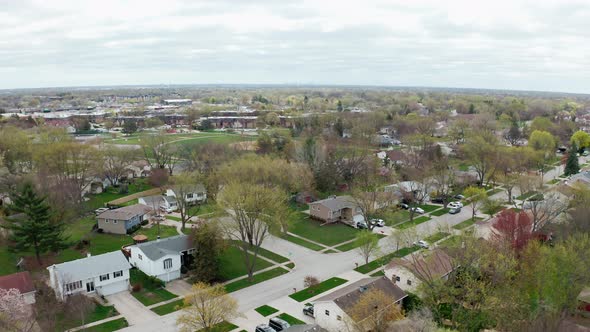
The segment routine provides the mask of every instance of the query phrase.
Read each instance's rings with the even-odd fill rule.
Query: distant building
[[[366,223],[360,209],[351,196],[332,196],[328,198],[309,203],[311,217],[317,219],[327,222],[342,222],[350,225],[356,227],[358,223]]]
[[[120,234],[127,234],[129,230],[138,225],[149,218],[149,214],[153,211],[153,208],[142,204],[135,204],[132,205],[106,211],[97,216],[97,220],[98,228],[107,233]]]
[[[426,255],[417,253],[413,258],[394,258],[385,268],[384,272],[386,277],[393,281],[395,284],[405,291],[416,292],[418,285],[426,279],[433,281],[437,279],[442,279],[446,280],[448,276],[455,268],[450,257],[442,249],[436,249]]]
[[[190,99],[166,99],[165,101],[164,99],[164,104],[169,105],[190,105],[192,104],[192,100]]]

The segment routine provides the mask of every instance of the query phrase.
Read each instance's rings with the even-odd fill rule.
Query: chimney
[[[90,257],[91,257],[91,253],[89,252],[87,252],[87,258]]]

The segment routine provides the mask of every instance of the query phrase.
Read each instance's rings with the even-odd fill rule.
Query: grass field
[[[115,316],[119,314],[114,306],[104,306],[95,302],[95,306],[93,311],[87,314],[84,320],[84,324],[87,324]],[[70,317],[63,316],[59,315],[61,316],[56,320],[56,326],[60,329],[67,330],[72,328],[77,327],[82,325],[82,320],[70,316]]]
[[[294,212],[291,216],[291,224],[289,228],[290,232],[311,240],[328,246],[332,246],[355,238],[358,232],[358,230],[349,226],[341,224],[333,224],[321,226],[321,222],[311,219],[307,215],[300,212]]]
[[[468,227],[472,225],[476,222],[480,220],[483,220],[483,218],[475,217],[477,218],[473,219],[471,218],[461,222],[462,223],[457,224],[452,227],[454,229],[461,230]]]
[[[253,276],[252,281],[250,281],[246,278],[238,280],[229,284],[225,285],[225,288],[228,293],[236,291],[256,284],[279,276],[290,272],[280,267],[275,268],[268,271],[262,272]]]
[[[305,325],[306,323],[286,313],[282,313],[276,317],[282,319],[291,325]]]
[[[419,204],[418,207],[423,209],[425,213],[428,213],[436,210],[441,208],[441,206],[437,205],[423,204]]]
[[[316,285],[312,286],[290,295],[288,296],[297,301],[301,302],[341,285],[347,282],[347,280],[335,277],[333,277],[322,282]]]
[[[152,311],[161,316],[181,309],[184,304],[184,299],[180,299],[163,305],[152,308],[151,311]]]
[[[255,309],[255,311],[265,317],[273,314],[279,311],[279,310],[267,305],[263,305]]]
[[[441,216],[449,212],[451,210],[448,208],[444,208],[442,209],[441,209],[434,211],[430,213],[433,216]]]
[[[377,213],[377,217],[383,219],[385,223],[387,226],[391,226],[400,223],[404,221],[409,220],[409,211],[407,210],[399,210],[391,208],[387,209],[383,209]]]
[[[121,318],[114,320],[104,323],[91,327],[84,329],[84,331],[89,332],[110,332],[119,330],[129,326],[128,323],[125,318]]]
[[[425,222],[430,220],[431,218],[427,216],[421,216],[415,218],[411,221],[404,222],[404,223],[393,226],[394,228],[401,229],[407,229],[405,228],[413,227],[417,225]]]
[[[316,244],[297,237],[290,235],[286,235],[282,237],[284,238],[284,239],[289,241],[307,248],[315,251],[319,251],[325,248]]]
[[[417,246],[402,248],[392,253],[388,254],[368,263],[358,267],[353,270],[361,273],[366,274],[375,270],[382,266],[387,264],[394,258],[399,258],[403,257],[420,249],[421,248]]]
[[[248,271],[244,263],[243,255],[241,251],[234,246],[230,245],[224,250],[219,258],[220,262],[220,275],[221,281],[226,281],[246,275]],[[267,261],[262,259],[258,257],[256,260],[255,265],[254,272],[271,266],[272,264]]]
[[[210,329],[210,332],[229,332],[239,327],[231,323],[224,321],[224,322],[217,324]],[[196,331],[204,331],[203,329]]]

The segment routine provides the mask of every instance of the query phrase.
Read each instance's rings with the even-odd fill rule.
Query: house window
[[[138,254],[138,259],[141,260],[142,260],[142,255],[140,254]]]
[[[410,281],[408,278],[407,283],[407,285],[412,285],[411,279]]]
[[[342,317],[339,315],[337,315],[337,320],[340,321],[342,320]]]
[[[109,220],[108,219],[104,219],[105,224],[106,223],[109,223]]]
[[[194,193],[190,193],[186,195],[187,197],[187,199],[192,199],[194,195],[192,194]]]
[[[329,310],[325,310],[325,315],[327,316],[331,315],[330,314]]]
[[[172,268],[172,259],[170,258],[166,259],[165,259],[163,263],[164,265],[164,269],[168,269]]]
[[[71,292],[77,289],[83,288],[82,287],[82,281],[76,281],[78,282],[68,283],[70,284],[65,284],[66,292]]]
[[[121,271],[117,271],[113,273],[113,277],[115,278],[123,276],[123,272]]]
[[[106,275],[101,275],[100,277],[100,281],[109,280],[109,274],[104,274]]]
[[[113,224],[117,224],[118,221],[117,220],[113,220]]]

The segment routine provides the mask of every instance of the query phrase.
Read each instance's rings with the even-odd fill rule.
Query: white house
[[[186,194],[185,200],[190,204],[202,203],[206,201],[207,197],[205,186],[201,184],[197,184],[192,192]],[[166,194],[166,196],[171,197],[175,197],[176,199],[176,193],[172,190],[174,189],[167,189]]]
[[[36,291],[29,272],[28,271],[24,271],[0,277],[0,289],[10,290],[11,289],[17,289],[20,293],[24,300],[26,304],[31,304],[35,303],[35,293]]]
[[[427,254],[423,253],[415,254],[407,258],[395,258],[386,266],[384,272],[386,277],[393,281],[398,286],[405,291],[416,292],[420,283],[426,281],[433,281],[437,279],[447,279],[449,275],[455,268],[451,258],[442,249],[436,249]]]
[[[153,196],[140,197],[138,200],[138,203],[152,208],[156,210],[159,209],[169,213],[178,210],[177,199],[173,196],[169,196],[155,195]]]
[[[50,278],[50,285],[55,291],[57,296],[62,299],[69,295],[78,293],[89,294],[95,293],[105,296],[124,291],[129,290],[129,271],[131,266],[121,251],[115,251],[91,257],[88,253],[88,257],[47,267]]]
[[[350,311],[359,300],[362,294],[371,289],[377,289],[381,291],[392,299],[392,304],[400,304],[403,299],[407,296],[405,292],[385,277],[374,277],[372,278],[365,278],[330,293],[314,301],[314,314],[316,324],[329,331],[349,331],[351,326],[346,326],[352,321],[349,315]]]
[[[176,236],[138,244],[128,247],[130,254],[129,262],[147,275],[154,276],[166,282],[180,278],[181,274],[181,266],[190,258],[186,257],[195,251],[192,242],[186,234]]]

